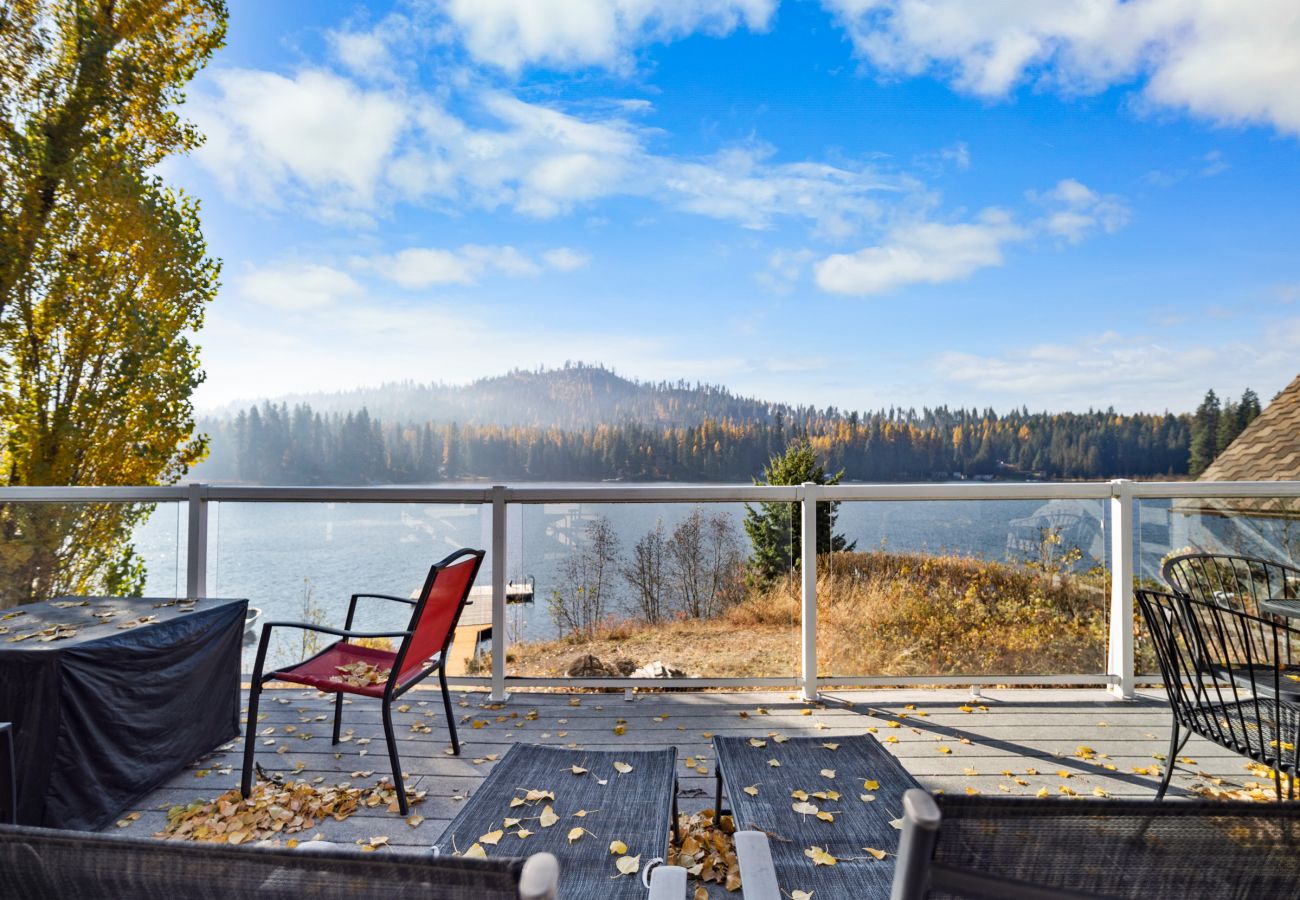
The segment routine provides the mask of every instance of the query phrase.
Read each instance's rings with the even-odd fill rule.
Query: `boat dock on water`
[[[470,662],[478,655],[481,646],[492,639],[492,585],[483,585],[471,588],[469,600],[458,622],[447,664],[447,675],[465,675]],[[534,602],[535,592],[535,581],[531,576],[522,581],[508,582],[506,588],[506,600],[508,604]]]

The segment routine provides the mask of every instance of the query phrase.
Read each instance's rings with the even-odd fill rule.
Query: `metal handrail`
[[[188,507],[187,552],[187,596],[206,595],[209,504],[222,502],[311,503],[316,502],[377,503],[480,504],[492,509],[492,671],[490,679],[459,677],[455,682],[490,685],[494,700],[504,700],[507,681],[524,686],[550,686],[571,681],[551,678],[510,678],[506,677],[506,512],[509,505],[557,503],[669,503],[786,502],[803,504],[801,576],[802,596],[801,673],[790,677],[688,679],[692,685],[759,686],[797,684],[810,699],[825,685],[932,683],[1106,683],[1118,696],[1131,697],[1135,683],[1132,627],[1136,501],[1155,499],[1299,498],[1300,481],[1226,482],[1137,482],[1121,480],[1084,482],[1023,482],[889,483],[793,486],[680,484],[600,484],[560,487],[523,485],[443,486],[273,486],[197,483],[156,486],[86,486],[0,487],[0,503],[186,503]],[[818,676],[816,646],[816,519],[812,506],[819,501],[932,501],[1065,500],[1110,500],[1111,598],[1107,672],[1048,676],[926,676],[895,678]],[[677,679],[659,679],[651,683],[668,687]],[[621,678],[610,682],[614,686],[636,686]]]

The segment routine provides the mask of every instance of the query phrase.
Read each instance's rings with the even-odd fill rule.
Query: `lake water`
[[[326,623],[342,626],[350,593],[375,592],[408,596],[422,584],[430,564],[460,546],[491,547],[490,507],[436,504],[273,503],[213,503],[209,527],[209,595],[246,597],[270,619],[301,620],[313,611]],[[1083,554],[1083,565],[1104,564],[1107,545],[1103,531],[1104,504],[1100,501],[875,501],[840,503],[837,529],[861,549],[960,554],[995,560],[1033,558],[1041,528],[1059,529],[1066,549],[1077,546]],[[509,507],[507,576],[512,580],[536,579],[536,603],[511,605],[507,621],[512,640],[549,638],[556,634],[544,601],[560,580],[563,563],[593,517],[608,516],[627,555],[636,541],[660,520],[669,532],[695,508],[695,504],[609,504],[563,503]],[[184,509],[178,504],[163,504],[136,533],[136,544],[148,567],[147,594],[170,597],[184,591]],[[402,626],[405,617],[390,604],[374,601],[360,608],[355,626],[379,630]],[[730,517],[743,547],[748,547],[741,524],[745,503],[700,504],[705,513]],[[479,585],[490,584],[490,554],[479,576]]]

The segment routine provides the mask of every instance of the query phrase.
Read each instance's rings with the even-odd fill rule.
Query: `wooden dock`
[[[491,612],[492,590],[490,585],[471,588],[469,601],[458,622],[447,664],[447,674],[452,676],[468,674],[469,663],[476,655],[481,644],[492,639],[492,619]],[[522,583],[512,582],[507,585],[507,603],[532,603],[534,590],[531,582]]]

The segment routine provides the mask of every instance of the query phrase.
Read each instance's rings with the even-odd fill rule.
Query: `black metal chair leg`
[[[1177,749],[1182,745],[1178,743],[1179,737],[1179,724],[1175,718],[1173,725],[1173,729],[1169,746],[1169,753],[1166,761],[1166,766],[1155,798],[1157,801],[1162,800],[1171,780],[1177,754]]]
[[[332,744],[338,744],[340,740],[341,719],[343,702],[343,694],[340,692],[335,694],[335,707]]]
[[[383,723],[392,769],[394,787],[396,791],[400,813],[404,818],[409,812],[400,760],[398,753],[394,730],[392,724],[390,702],[386,698],[382,704],[382,711]]]
[[[454,715],[452,709],[445,670],[439,667],[439,676],[441,691],[454,755],[460,755],[460,747]]]
[[[18,803],[16,783],[16,767],[13,733],[11,723],[0,723],[0,821],[18,825],[17,809]]]
[[[723,785],[721,773],[715,764],[716,795],[715,798],[715,813],[714,822],[715,826],[719,825],[722,814],[722,797]]]
[[[675,777],[673,784],[672,809],[671,811],[672,819],[672,823],[671,832],[680,844],[683,836],[680,821],[680,817],[678,809],[678,801],[679,785]]]
[[[262,688],[259,678],[255,677],[250,686],[247,723],[245,730],[245,743],[243,763],[241,778],[241,794],[245,799],[250,796],[252,788],[252,779],[256,734],[257,717],[260,695]]]
[[[1181,755],[1192,733],[1189,729],[1184,734],[1179,743],[1175,755]]]

